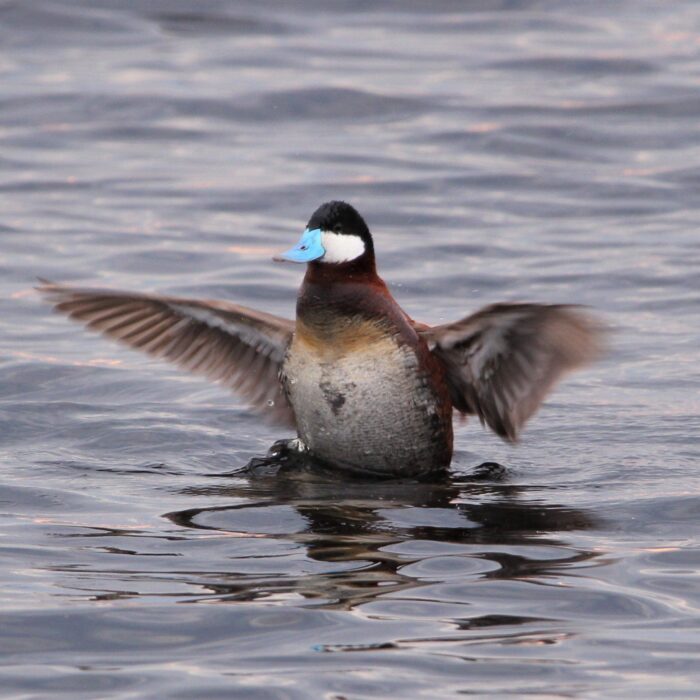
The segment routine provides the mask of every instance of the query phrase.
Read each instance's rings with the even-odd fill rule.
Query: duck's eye
[[[336,224],[333,228],[333,232],[336,233],[342,233],[342,227],[340,224]]]

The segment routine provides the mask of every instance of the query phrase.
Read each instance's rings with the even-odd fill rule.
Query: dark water
[[[0,1],[0,685],[2,698],[361,698],[531,695],[537,697],[698,697],[700,618],[700,4],[692,1],[544,2],[533,0],[323,2]],[[293,244],[314,207],[328,198],[346,198],[363,211],[375,233],[382,274],[409,313],[428,322],[457,318],[490,301],[516,299],[588,303],[617,329],[609,358],[561,385],[513,449],[474,423],[459,428],[454,469],[439,483],[363,483],[303,470],[228,476],[287,433],[260,424],[234,396],[92,336],[49,312],[30,291],[36,274],[60,281],[226,299],[291,316],[301,269],[270,263],[272,253]],[[476,470],[482,462],[499,462],[506,470]]]

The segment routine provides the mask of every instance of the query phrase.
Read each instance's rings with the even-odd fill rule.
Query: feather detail
[[[594,360],[603,353],[603,327],[580,307],[565,305],[513,304],[504,303],[491,305],[459,321],[426,329],[416,324],[416,329],[445,368],[449,392],[454,408],[464,414],[474,414],[504,439],[514,442],[524,424],[537,410],[546,396],[563,374]]]
[[[55,310],[81,322],[88,328],[155,357],[169,360],[184,369],[218,382],[243,396],[253,408],[274,422],[295,428],[295,418],[278,377],[295,325],[292,321],[227,302],[207,301],[106,290],[69,287],[42,280],[37,290],[54,305]]]

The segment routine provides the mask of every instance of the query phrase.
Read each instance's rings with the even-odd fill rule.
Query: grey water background
[[[697,697],[700,665],[700,373],[700,4],[691,1],[547,2],[532,0],[323,2],[318,1],[0,1],[0,695],[4,698],[437,698],[473,695],[556,697]],[[103,340],[52,314],[32,291],[36,275],[79,284],[227,299],[290,317],[302,269],[272,264],[270,255],[294,243],[315,206],[332,197],[354,202],[374,230],[381,272],[408,313],[428,323],[456,319],[492,301],[516,299],[590,304],[614,330],[607,359],[564,382],[528,427],[519,446],[508,447],[474,421],[457,429],[453,470],[435,483],[357,481],[306,470],[234,474],[287,433],[263,424],[225,391]],[[482,462],[499,462],[505,470],[479,471]]]

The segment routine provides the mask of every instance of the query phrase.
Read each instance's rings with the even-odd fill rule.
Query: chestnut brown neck
[[[354,324],[362,319],[383,324],[390,320],[398,324],[403,315],[384,282],[377,274],[373,259],[371,265],[353,265],[349,263],[320,265],[309,264],[304,281],[300,289],[297,304],[297,319],[320,335],[335,333],[339,325],[346,324],[350,318]]]

